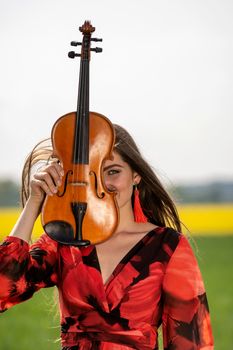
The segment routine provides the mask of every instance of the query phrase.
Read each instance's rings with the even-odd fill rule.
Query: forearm
[[[31,197],[30,197],[25,206],[21,214],[12,230],[10,234],[10,236],[14,236],[22,239],[27,242],[29,242],[31,238],[33,227],[36,220],[40,212],[41,204],[36,201]]]
[[[36,206],[35,208],[29,200],[11,234],[11,237],[7,237],[0,246],[0,312],[4,311],[16,304],[17,304],[30,298],[39,288],[51,287],[57,284],[57,242],[53,241],[45,233],[32,245],[30,247],[26,240],[30,239],[34,221],[30,219],[38,217],[37,216]]]

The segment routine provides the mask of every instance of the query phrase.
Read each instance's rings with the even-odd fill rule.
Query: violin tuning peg
[[[91,41],[98,42],[102,42],[103,40],[99,38],[91,38]]]
[[[91,48],[91,51],[93,51],[97,53],[99,53],[103,51],[103,49],[98,47],[94,48]]]
[[[71,41],[70,45],[73,46],[83,45],[82,44],[81,42]]]
[[[81,56],[81,54],[78,54],[73,51],[71,51],[68,53],[68,57],[74,59],[72,58],[79,57]]]

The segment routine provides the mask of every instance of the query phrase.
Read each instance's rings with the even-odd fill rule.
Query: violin
[[[81,45],[81,55],[72,51],[68,53],[69,58],[81,57],[80,64],[77,111],[69,113],[59,118],[53,126],[51,133],[53,152],[53,157],[59,160],[63,167],[64,173],[62,183],[57,192],[54,196],[46,196],[42,209],[41,221],[45,232],[53,239],[65,245],[84,246],[101,242],[109,238],[115,230],[118,224],[119,212],[115,197],[116,193],[108,191],[104,183],[103,172],[103,165],[106,159],[112,159],[112,155],[115,138],[114,128],[109,119],[98,113],[89,111],[89,79],[90,51],[101,52],[101,48],[91,48],[91,41],[99,42],[103,40],[91,37],[95,29],[88,20],[79,29],[83,36],[82,42],[71,41],[71,46]]]

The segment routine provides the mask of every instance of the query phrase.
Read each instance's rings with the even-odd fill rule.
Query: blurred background
[[[21,172],[26,157],[37,142],[49,136],[54,122],[61,116],[76,109],[77,100],[79,60],[69,60],[66,53],[71,50],[70,40],[81,41],[81,34],[78,28],[87,19],[97,28],[94,36],[103,38],[101,54],[93,54],[91,58],[90,109],[106,116],[113,122],[122,125],[132,134],[142,152],[175,200],[182,220],[194,242],[194,247],[204,278],[208,296],[217,350],[230,350],[233,340],[233,284],[232,280],[233,266],[233,140],[232,136],[233,124],[233,2],[229,0],[129,0],[107,1],[43,0],[39,2],[26,0],[1,0],[0,25],[1,54],[0,59],[0,162],[0,238],[5,237],[10,231],[20,212],[19,195]],[[55,342],[59,335],[59,322],[52,290],[39,292],[30,302],[20,305],[0,316],[1,346],[5,349],[29,350],[33,345],[45,349],[59,349],[59,343]],[[42,228],[38,219],[34,231],[34,238],[41,234]]]

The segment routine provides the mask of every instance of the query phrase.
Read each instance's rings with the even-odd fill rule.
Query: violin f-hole
[[[66,191],[67,186],[68,182],[68,176],[73,174],[73,172],[74,171],[71,170],[67,171],[64,183],[64,187],[62,192],[58,191],[57,194],[58,197],[63,197]]]
[[[97,198],[102,199],[105,197],[105,193],[103,192],[102,191],[99,195],[98,190],[98,185],[97,176],[95,172],[94,171],[90,171],[89,173],[90,177],[92,174],[94,177],[95,191]]]

